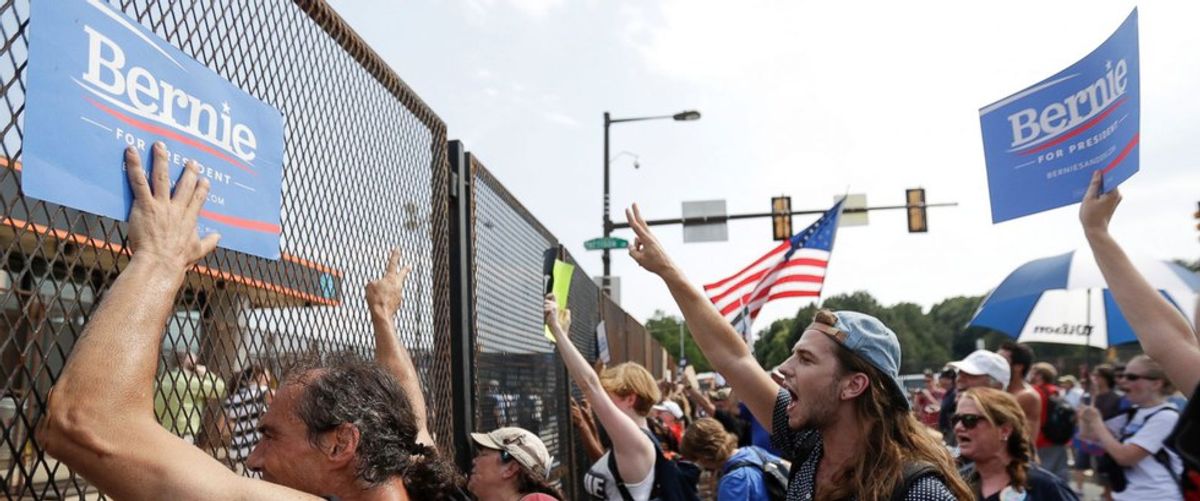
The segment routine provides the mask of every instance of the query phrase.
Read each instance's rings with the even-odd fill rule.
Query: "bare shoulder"
[[[1014,394],[1014,395],[1018,402],[1024,409],[1038,408],[1040,413],[1041,398],[1040,394],[1032,386],[1027,386]]]

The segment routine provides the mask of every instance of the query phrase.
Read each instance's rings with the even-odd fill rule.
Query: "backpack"
[[[758,457],[760,464],[745,460],[736,462],[728,466],[726,471],[731,472],[742,467],[752,467],[760,470],[763,474],[763,478],[769,500],[780,501],[785,500],[790,478],[789,468],[781,461],[769,461],[757,448],[752,446],[748,449]]]
[[[1182,428],[1177,424],[1176,429],[1163,442],[1164,447],[1160,449],[1151,457],[1167,470],[1172,479],[1178,486],[1184,501],[1200,501],[1200,471],[1187,461],[1183,460],[1183,456],[1176,453],[1180,457],[1183,464],[1183,472],[1177,472],[1172,468],[1168,451],[1176,452],[1176,434]],[[1169,406],[1151,413],[1144,418],[1143,423],[1148,422],[1150,418],[1159,413],[1165,411],[1180,412],[1176,408]],[[1127,411],[1126,427],[1129,423],[1137,409],[1133,408]],[[1120,477],[1121,482],[1121,489],[1113,488],[1116,493],[1124,490],[1124,472],[1122,468]],[[1131,436],[1123,431],[1119,439],[1122,443]],[[1115,463],[1107,453],[1104,458]]]
[[[699,467],[692,463],[675,459],[667,459],[655,438],[646,430],[642,430],[650,439],[655,448],[654,479],[650,499],[664,501],[699,501],[698,487],[701,471]],[[615,452],[610,452],[608,462],[609,469],[615,480],[617,489],[624,501],[632,501],[632,497],[621,478],[617,464]]]
[[[1046,419],[1041,428],[1042,435],[1054,445],[1063,445],[1069,443],[1076,432],[1076,411],[1065,399],[1057,395],[1049,395]]]

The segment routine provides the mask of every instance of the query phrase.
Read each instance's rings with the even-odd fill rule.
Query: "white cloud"
[[[577,127],[581,125],[577,119],[563,113],[555,111],[543,111],[543,117],[548,121],[555,124],[573,127]]]
[[[553,12],[564,5],[564,0],[468,0],[465,4],[471,14],[483,16],[497,8],[512,9],[527,17],[540,20],[545,18]]]

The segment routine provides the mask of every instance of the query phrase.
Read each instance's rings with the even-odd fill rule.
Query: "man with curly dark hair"
[[[175,297],[192,265],[216,248],[219,235],[197,236],[197,218],[210,189],[196,162],[188,162],[173,190],[169,179],[167,151],[162,143],[153,145],[153,173],[148,180],[136,149],[125,150],[125,166],[134,197],[129,223],[130,259],[89,320],[48,400],[46,416],[39,428],[39,438],[48,452],[111,497],[118,499],[301,499],[378,500],[439,499],[453,490],[453,468],[436,455],[424,426],[424,400],[409,399],[408,387],[420,387],[415,377],[398,377],[389,369],[403,365],[402,357],[408,357],[394,337],[377,351],[378,364],[342,356],[290,372],[260,422],[263,436],[248,460],[249,466],[261,472],[268,482],[241,476],[157,424],[153,411],[153,386],[162,340]],[[390,296],[390,304],[399,305],[400,297]],[[395,269],[398,256],[388,266]]]

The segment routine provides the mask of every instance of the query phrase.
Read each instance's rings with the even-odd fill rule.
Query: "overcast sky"
[[[619,209],[637,201],[648,218],[679,218],[681,201],[725,199],[731,213],[768,211],[771,195],[790,194],[794,209],[826,209],[838,193],[864,193],[872,206],[902,204],[905,188],[926,187],[928,202],[959,202],[959,207],[930,209],[928,234],[907,234],[903,211],[871,213],[869,226],[841,228],[828,272],[825,295],[865,289],[887,304],[908,300],[927,307],[951,296],[984,294],[1023,262],[1085,246],[1074,206],[995,225],[991,224],[978,109],[1058,72],[1090,52],[1114,31],[1136,5],[1130,1],[872,2],[509,0],[332,0],[335,9],[449,125],[449,137],[460,140],[596,275],[601,273],[600,253],[583,249],[583,241],[602,235],[602,113],[624,118],[700,109],[703,119],[613,125],[611,153],[630,151],[640,156],[640,170],[627,155],[612,162],[613,219],[624,221]],[[1199,8],[1195,2],[1154,2],[1139,8],[1142,100],[1141,171],[1121,187],[1125,198],[1112,229],[1130,250],[1160,258],[1198,258],[1200,247],[1192,215],[1200,198],[1200,115]],[[773,246],[769,220],[731,222],[728,243],[684,244],[679,227],[656,227],[660,240],[695,283],[711,282],[735,272]],[[622,305],[640,320],[659,310],[679,312],[662,283],[620,252],[614,254],[614,274],[622,278]],[[770,302],[755,327],[794,313],[804,300]],[[797,231],[816,216],[795,218]]]

